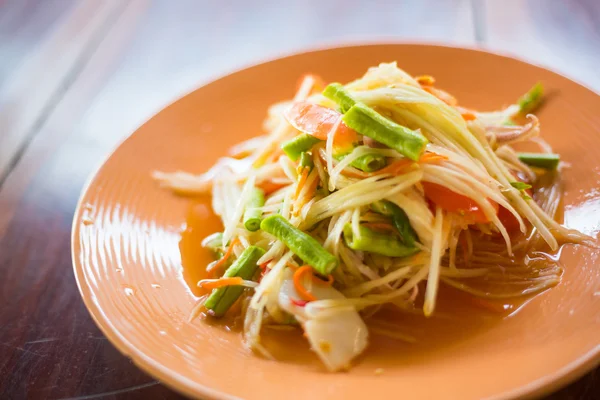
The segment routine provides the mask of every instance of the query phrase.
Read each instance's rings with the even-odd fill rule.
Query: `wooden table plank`
[[[81,60],[89,57],[86,51],[92,50],[102,35],[109,27],[112,19],[121,11],[123,3],[116,0],[110,0],[99,2],[83,2],[76,6],[71,5],[68,1],[59,2],[53,1],[43,6],[36,2],[29,1],[10,3],[0,8],[0,33],[6,40],[2,41],[0,63],[2,74],[0,80],[0,143],[0,185],[45,117],[55,105],[67,88],[80,67]],[[27,35],[45,33],[44,40],[27,40]],[[22,46],[33,47],[29,49],[21,51]],[[44,12],[50,4],[55,7],[49,7],[51,12]],[[46,25],[47,29],[36,29]]]
[[[136,1],[131,2],[60,102],[49,116],[0,190],[0,269],[5,276],[0,285],[0,295],[9,302],[0,312],[0,380],[0,398],[25,396],[55,398],[74,396],[92,396],[102,398],[179,398],[176,394],[157,384],[117,352],[96,328],[80,299],[71,271],[70,252],[70,222],[77,199],[87,176],[117,142],[165,104],[210,78],[247,64],[309,46],[357,37],[374,40],[383,36],[416,39],[422,31],[429,40],[449,40],[459,43],[473,43],[469,2],[458,0],[439,7],[440,13],[432,12],[434,2],[414,1],[399,7],[389,3],[376,10],[365,6],[348,9],[346,1],[327,6],[321,1],[307,0],[288,5],[278,1],[248,3],[242,0],[228,7],[191,1],[147,3]],[[418,21],[426,17],[431,21],[425,27]],[[337,21],[334,30],[331,21]]]
[[[596,0],[549,1],[545,0],[508,0],[504,1],[484,0],[479,2],[483,20],[481,24],[483,42],[487,48],[513,54],[528,61],[548,67],[600,92],[600,19],[600,2]]]
[[[0,312],[0,398],[25,397],[61,398],[79,396],[108,399],[141,398],[180,398],[139,370],[109,344],[92,321],[79,297],[71,271],[70,252],[70,224],[76,202],[87,175],[104,159],[112,147],[156,111],[172,100],[212,77],[267,57],[272,57],[306,47],[359,38],[371,41],[388,38],[470,44],[475,42],[471,2],[458,0],[445,2],[413,0],[400,5],[384,2],[362,6],[346,1],[328,2],[309,0],[287,4],[277,1],[229,1],[227,8],[215,2],[180,1],[167,3],[132,0],[85,64],[72,85],[44,122],[0,190],[0,271],[4,277],[0,284],[0,298],[9,300]],[[585,390],[560,394],[558,398],[586,398]]]

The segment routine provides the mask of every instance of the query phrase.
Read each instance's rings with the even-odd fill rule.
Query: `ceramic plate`
[[[460,399],[507,398],[538,395],[558,388],[598,364],[600,352],[600,271],[597,253],[584,247],[565,246],[560,257],[565,271],[561,285],[538,296],[508,319],[481,315],[457,324],[437,317],[422,325],[423,339],[414,345],[376,337],[349,373],[328,374],[298,334],[267,334],[265,339],[278,360],[270,361],[251,354],[242,345],[239,332],[198,319],[187,321],[198,298],[193,288],[207,259],[198,247],[200,238],[218,229],[218,221],[211,213],[206,199],[181,198],[161,189],[150,179],[151,170],[203,172],[234,143],[259,134],[269,104],[292,97],[300,76],[311,71],[330,81],[346,82],[363,74],[370,65],[396,60],[399,66],[414,75],[427,74],[435,76],[440,87],[455,95],[463,106],[492,110],[511,103],[535,83],[541,80],[551,95],[539,115],[543,135],[571,167],[565,173],[565,223],[594,236],[600,228],[600,196],[598,192],[600,167],[600,96],[556,73],[507,57],[476,50],[426,45],[385,44],[356,46],[312,51],[274,60],[230,74],[192,92],[161,111],[125,140],[101,167],[83,193],[74,219],[72,245],[74,268],[81,294],[92,316],[107,337],[137,365],[177,391],[205,399],[355,399],[400,397],[413,399],[452,398]]]

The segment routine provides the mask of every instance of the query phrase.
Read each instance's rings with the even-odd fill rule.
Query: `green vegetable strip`
[[[344,113],[348,111],[356,102],[351,96],[347,90],[339,83],[332,83],[327,86],[323,92],[323,95],[339,104],[341,112]]]
[[[360,237],[354,236],[351,224],[349,223],[345,225],[343,232],[345,241],[348,247],[354,250],[361,251],[365,251],[391,257],[405,257],[416,253],[420,250],[418,248],[405,245],[398,239],[392,236],[385,234],[376,232],[363,226],[359,228]]]
[[[378,170],[386,166],[386,160],[385,156],[378,154],[366,154],[354,160],[351,164],[354,167],[362,171],[367,172],[373,172]]]
[[[361,103],[357,103],[346,112],[342,118],[345,124],[359,133],[369,137],[394,149],[413,161],[417,161],[424,150],[427,143],[427,139],[419,133],[397,124],[381,115],[374,110]]]
[[[300,161],[299,163],[300,167],[305,168],[309,168],[309,172],[312,171],[313,166],[314,168],[314,163],[311,155],[306,152],[302,152],[300,156]]]
[[[526,164],[531,166],[545,169],[552,170],[556,169],[558,165],[561,157],[557,154],[547,153],[517,153],[519,160]]]
[[[266,253],[262,248],[254,246],[248,246],[239,257],[226,271],[223,276],[224,278],[239,277],[245,280],[250,280],[254,275],[258,267],[256,262]],[[213,290],[209,297],[205,301],[204,306],[211,311],[212,315],[219,317],[223,316],[226,312],[235,302],[243,292],[244,287],[240,286],[229,286],[218,288]]]
[[[511,186],[521,191],[524,190],[526,190],[532,188],[532,185],[522,182],[510,182]]]
[[[524,115],[531,112],[538,107],[542,103],[544,90],[542,83],[537,83],[524,95],[518,100],[518,104],[520,108],[519,113]]]
[[[262,216],[262,212],[261,207],[264,207],[265,201],[264,193],[261,189],[254,187],[251,193],[244,213],[243,220],[244,225],[247,230],[252,232],[256,231],[260,228],[260,224]]]
[[[315,144],[321,141],[321,140],[311,135],[305,133],[299,135],[288,141],[284,142],[281,146],[283,150],[288,157],[294,161],[298,160],[303,152],[309,151]]]
[[[273,215],[264,219],[261,224],[261,229],[276,237],[287,246],[290,250],[307,264],[313,267],[320,274],[325,276],[331,273],[337,266],[339,262],[333,255],[323,248],[319,242],[309,235],[296,228],[280,215]]]
[[[388,201],[377,201],[370,206],[372,210],[380,214],[391,217],[394,225],[398,231],[404,243],[408,246],[412,247],[417,240],[418,242],[418,237],[411,225],[407,215],[404,210],[393,203]]]

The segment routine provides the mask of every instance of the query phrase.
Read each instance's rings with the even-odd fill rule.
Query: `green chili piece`
[[[404,210],[395,204],[389,201],[382,200],[371,204],[370,208],[375,212],[390,217],[394,225],[398,231],[403,242],[408,246],[414,246],[415,241],[418,241],[418,237],[411,225],[408,217]]]

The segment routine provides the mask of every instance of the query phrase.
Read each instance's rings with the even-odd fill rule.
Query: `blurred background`
[[[344,44],[382,42],[419,42],[474,47],[511,55],[552,69],[600,92],[600,0],[421,0],[401,1],[305,0],[299,1],[253,0],[0,0],[0,399],[175,399],[180,397],[140,371],[105,339],[86,311],[71,273],[70,246],[71,221],[78,197],[87,178],[112,149],[134,129],[170,102],[208,81],[254,63],[308,49]],[[600,377],[596,370],[570,386],[552,395],[550,399],[597,399],[600,392]]]

